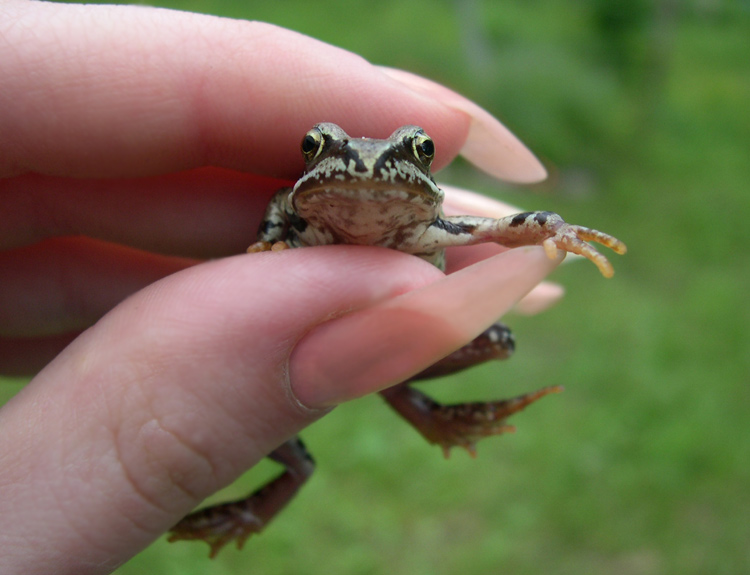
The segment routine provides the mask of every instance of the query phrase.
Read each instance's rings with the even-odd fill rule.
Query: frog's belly
[[[356,197],[343,197],[339,194],[317,194],[297,207],[298,214],[307,222],[306,228],[298,234],[300,238],[306,245],[345,244],[370,245],[382,246],[410,253],[419,251],[419,239],[435,218],[431,211],[419,205],[414,195],[406,192],[394,191],[384,194],[382,190],[360,190]],[[369,196],[369,200],[362,199]]]

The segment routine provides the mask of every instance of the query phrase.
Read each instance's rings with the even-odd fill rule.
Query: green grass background
[[[263,535],[249,541],[243,552],[228,548],[210,563],[205,545],[159,541],[118,570],[117,574],[411,574],[737,574],[750,572],[750,376],[748,221],[750,214],[750,3],[737,1],[555,0],[475,1],[420,0],[277,1],[189,0],[162,2],[161,6],[277,23],[359,53],[375,63],[404,68],[439,80],[467,95],[497,115],[541,157],[551,170],[550,182],[528,189],[502,187],[459,162],[437,178],[484,191],[527,208],[556,210],[570,220],[610,232],[627,242],[630,252],[614,259],[616,278],[605,282],[591,264],[564,265],[553,277],[569,291],[560,305],[539,317],[510,317],[519,346],[515,358],[430,384],[430,391],[442,400],[496,398],[559,382],[568,388],[515,418],[519,433],[481,443],[477,461],[457,451],[448,462],[374,396],[341,407],[303,434],[320,465],[310,484]],[[212,500],[241,496],[276,469],[264,463]],[[11,395],[22,382],[9,382],[4,393]]]

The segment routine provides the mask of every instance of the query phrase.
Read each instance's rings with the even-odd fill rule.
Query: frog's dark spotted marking
[[[293,449],[296,455],[310,463],[315,464],[315,460],[299,437],[298,436],[289,441],[290,448],[294,448]]]
[[[387,170],[390,162],[394,159],[394,150],[387,150],[379,156],[373,165],[373,174],[381,173]]]
[[[345,152],[345,157],[347,161],[347,165],[351,161],[353,161],[355,165],[354,167],[354,171],[364,173],[368,172],[368,168],[365,162],[361,159],[360,155],[357,151],[346,145],[346,142],[342,147]]]
[[[324,132],[323,137],[323,146],[324,150],[328,150],[332,145],[337,144],[340,146],[346,147],[349,141],[345,139],[343,140],[339,140],[330,134]]]
[[[267,220],[262,223],[260,231],[265,234],[269,234],[273,232],[271,231],[276,228],[281,228],[285,225],[284,222],[271,220]]]
[[[508,227],[516,227],[521,225],[525,223],[526,219],[535,212],[523,212],[514,216],[511,221]]]
[[[308,222],[292,211],[289,215],[289,222],[292,227],[296,230],[301,233],[305,231],[308,225]]]
[[[287,231],[286,242],[290,247],[299,247],[300,245],[299,237],[297,233],[293,228]]]
[[[475,226],[467,224],[458,224],[439,218],[430,225],[454,235],[466,234],[470,234],[475,230]]]
[[[538,225],[543,226],[547,223],[548,218],[554,214],[552,212],[544,211],[540,211],[538,212],[525,212],[515,215],[511,221],[510,227],[516,227],[524,224],[529,217],[533,216],[533,219]]]
[[[515,339],[509,328],[503,324],[497,323],[484,331],[481,337],[485,337],[491,344],[500,344],[503,348],[507,349],[511,352],[515,350]]]

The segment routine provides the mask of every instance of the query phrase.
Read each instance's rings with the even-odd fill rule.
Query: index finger
[[[103,6],[24,2],[16,0],[0,4],[0,71],[4,84],[0,97],[0,176],[31,172],[53,175],[84,177],[146,176],[211,165],[285,178],[297,177],[302,167],[297,143],[308,128],[319,121],[334,121],[354,136],[384,137],[405,123],[422,125],[437,143],[436,168],[446,164],[463,147],[473,119],[447,90],[431,95],[385,73],[353,54],[274,25],[135,6]],[[537,173],[538,161],[527,151],[528,173]],[[508,149],[508,141],[498,143],[498,162]],[[526,149],[510,135],[513,145]]]

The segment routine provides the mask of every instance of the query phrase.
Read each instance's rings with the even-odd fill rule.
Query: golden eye
[[[434,158],[435,148],[433,140],[422,131],[421,130],[414,136],[413,143],[413,150],[416,158],[428,168]]]
[[[319,154],[323,147],[324,139],[322,132],[316,127],[314,127],[303,137],[301,144],[301,150],[306,162],[310,162]]]

